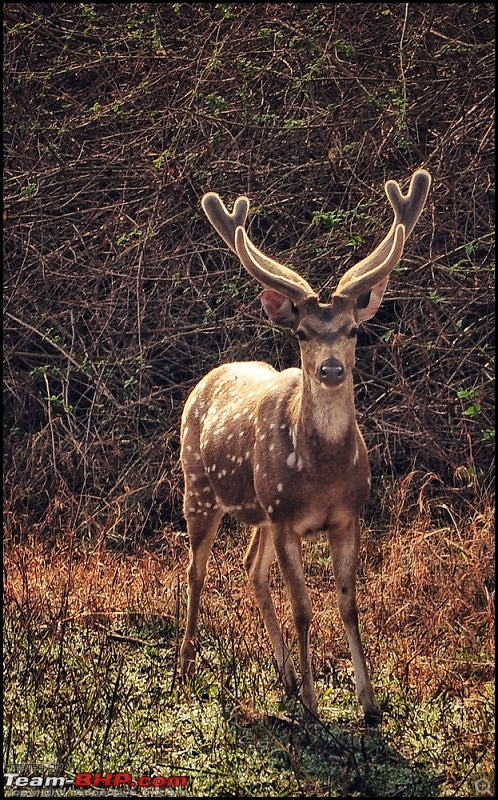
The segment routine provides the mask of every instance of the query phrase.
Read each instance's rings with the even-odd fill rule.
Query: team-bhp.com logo
[[[63,776],[49,775],[39,775],[33,774],[33,769],[29,770],[30,774],[26,774],[27,770],[23,770],[24,774],[11,768],[11,771],[4,770],[4,787],[16,789],[29,788],[50,789],[70,787],[89,788],[115,788],[121,786],[147,788],[176,789],[183,789],[187,787],[188,780],[186,776],[142,776],[134,780],[130,773],[124,772],[95,773],[81,772],[76,774],[74,780]]]

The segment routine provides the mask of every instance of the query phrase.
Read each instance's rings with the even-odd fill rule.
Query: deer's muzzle
[[[346,371],[343,364],[335,358],[331,358],[324,362],[323,362],[318,371],[318,378],[321,383],[328,387],[332,387],[339,386],[344,380],[346,376]]]

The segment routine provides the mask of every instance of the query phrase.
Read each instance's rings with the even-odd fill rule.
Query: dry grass
[[[381,533],[365,530],[359,579],[359,590],[363,627],[370,644],[372,663],[395,664],[398,676],[409,684],[420,701],[445,689],[450,692],[472,691],[473,683],[491,680],[494,661],[494,518],[492,506],[485,512],[458,519],[448,511],[448,525],[434,527],[429,514],[422,512],[409,530],[395,526]],[[6,584],[6,610],[23,616],[31,624],[49,620],[105,623],[111,629],[125,629],[127,624],[146,626],[160,619],[180,624],[178,605],[183,606],[188,549],[185,535],[168,532],[156,547],[141,547],[133,553],[110,552],[103,540],[86,553],[72,536],[62,536],[56,546],[47,548],[33,535],[22,543],[7,543],[5,553]],[[242,566],[244,532],[231,533],[223,529],[214,550],[204,601],[205,613],[215,627],[213,632],[223,639],[224,618],[233,617],[244,637],[258,639],[259,621]],[[305,556],[309,585],[315,611],[314,638],[318,669],[325,668],[333,630],[342,630],[333,592],[333,581],[325,542],[305,544]],[[290,615],[280,579],[275,574],[273,581],[279,612],[289,625]],[[344,657],[346,646],[343,634],[340,654]]]

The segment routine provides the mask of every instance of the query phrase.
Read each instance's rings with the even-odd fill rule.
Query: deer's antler
[[[403,243],[400,250],[394,245],[397,235],[397,231],[400,226],[404,227],[404,241],[409,237],[422,211],[431,183],[431,175],[425,170],[421,169],[415,172],[411,179],[409,189],[406,196],[402,194],[399,184],[393,180],[386,181],[385,190],[394,212],[394,219],[391,227],[386,236],[370,255],[348,270],[341,278],[334,294],[350,297],[357,297],[389,276],[400,257],[403,247]]]
[[[217,193],[209,192],[202,199],[201,204],[210,222],[226,243],[238,256],[245,269],[259,282],[266,287],[274,289],[288,296],[297,305],[301,305],[306,299],[318,296],[305,280],[298,274],[288,267],[270,258],[261,252],[250,240],[244,228],[249,206],[249,201],[247,197],[243,196],[238,197],[230,214]]]
[[[201,204],[203,209],[209,221],[231,250],[237,255],[235,244],[235,231],[237,227],[244,227],[246,220],[250,204],[249,198],[240,195],[236,200],[233,207],[233,211],[229,212],[218,194],[213,192],[209,192],[202,197]]]
[[[373,252],[345,273],[339,282],[334,294],[355,299],[381,283],[383,292],[388,277],[401,257],[405,241],[412,231],[423,208],[432,179],[426,170],[420,169],[413,174],[407,194],[403,195],[398,183],[393,180],[386,181],[385,190],[394,212],[394,219],[389,232]],[[318,295],[301,275],[288,267],[266,256],[251,242],[244,228],[249,208],[249,199],[243,195],[236,199],[232,212],[228,211],[218,194],[209,191],[202,199],[202,206],[210,222],[233,252],[237,254],[246,270],[260,283],[285,295],[298,307],[311,298],[317,299]]]
[[[264,286],[275,290],[290,298],[298,307],[306,300],[319,297],[306,280],[293,270],[266,256],[252,244],[244,228],[238,227],[235,232],[235,239],[236,251],[245,269]]]

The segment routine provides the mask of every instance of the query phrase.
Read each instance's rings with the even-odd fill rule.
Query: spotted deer
[[[255,528],[243,561],[275,654],[278,670],[288,693],[300,693],[307,718],[318,715],[309,646],[312,611],[303,568],[301,541],[322,531],[327,537],[332,560],[338,604],[353,661],[357,692],[367,725],[377,725],[382,715],[374,694],[359,633],[355,586],[360,527],[359,513],[369,494],[371,481],[366,447],[355,418],[353,373],[358,326],[377,312],[391,274],[424,206],[432,178],[423,168],[414,173],[406,197],[396,181],[390,180],[384,186],[395,216],[390,230],[373,252],[345,273],[327,303],[321,303],[310,285],[291,269],[266,256],[250,241],[244,227],[250,203],[245,196],[238,197],[230,214],[217,194],[210,192],[202,198],[202,207],[212,225],[251,276],[264,287],[260,299],[270,322],[293,333],[299,341],[301,366],[279,372],[264,362],[230,362],[214,368],[199,381],[186,401],[181,422],[181,458],[185,482],[184,509],[190,543],[187,622],[180,655],[182,677],[192,674],[195,662],[195,638],[200,598],[205,579],[207,563],[219,523],[226,513]],[[279,625],[269,587],[269,570],[275,559],[287,588],[298,642],[300,681]]]

